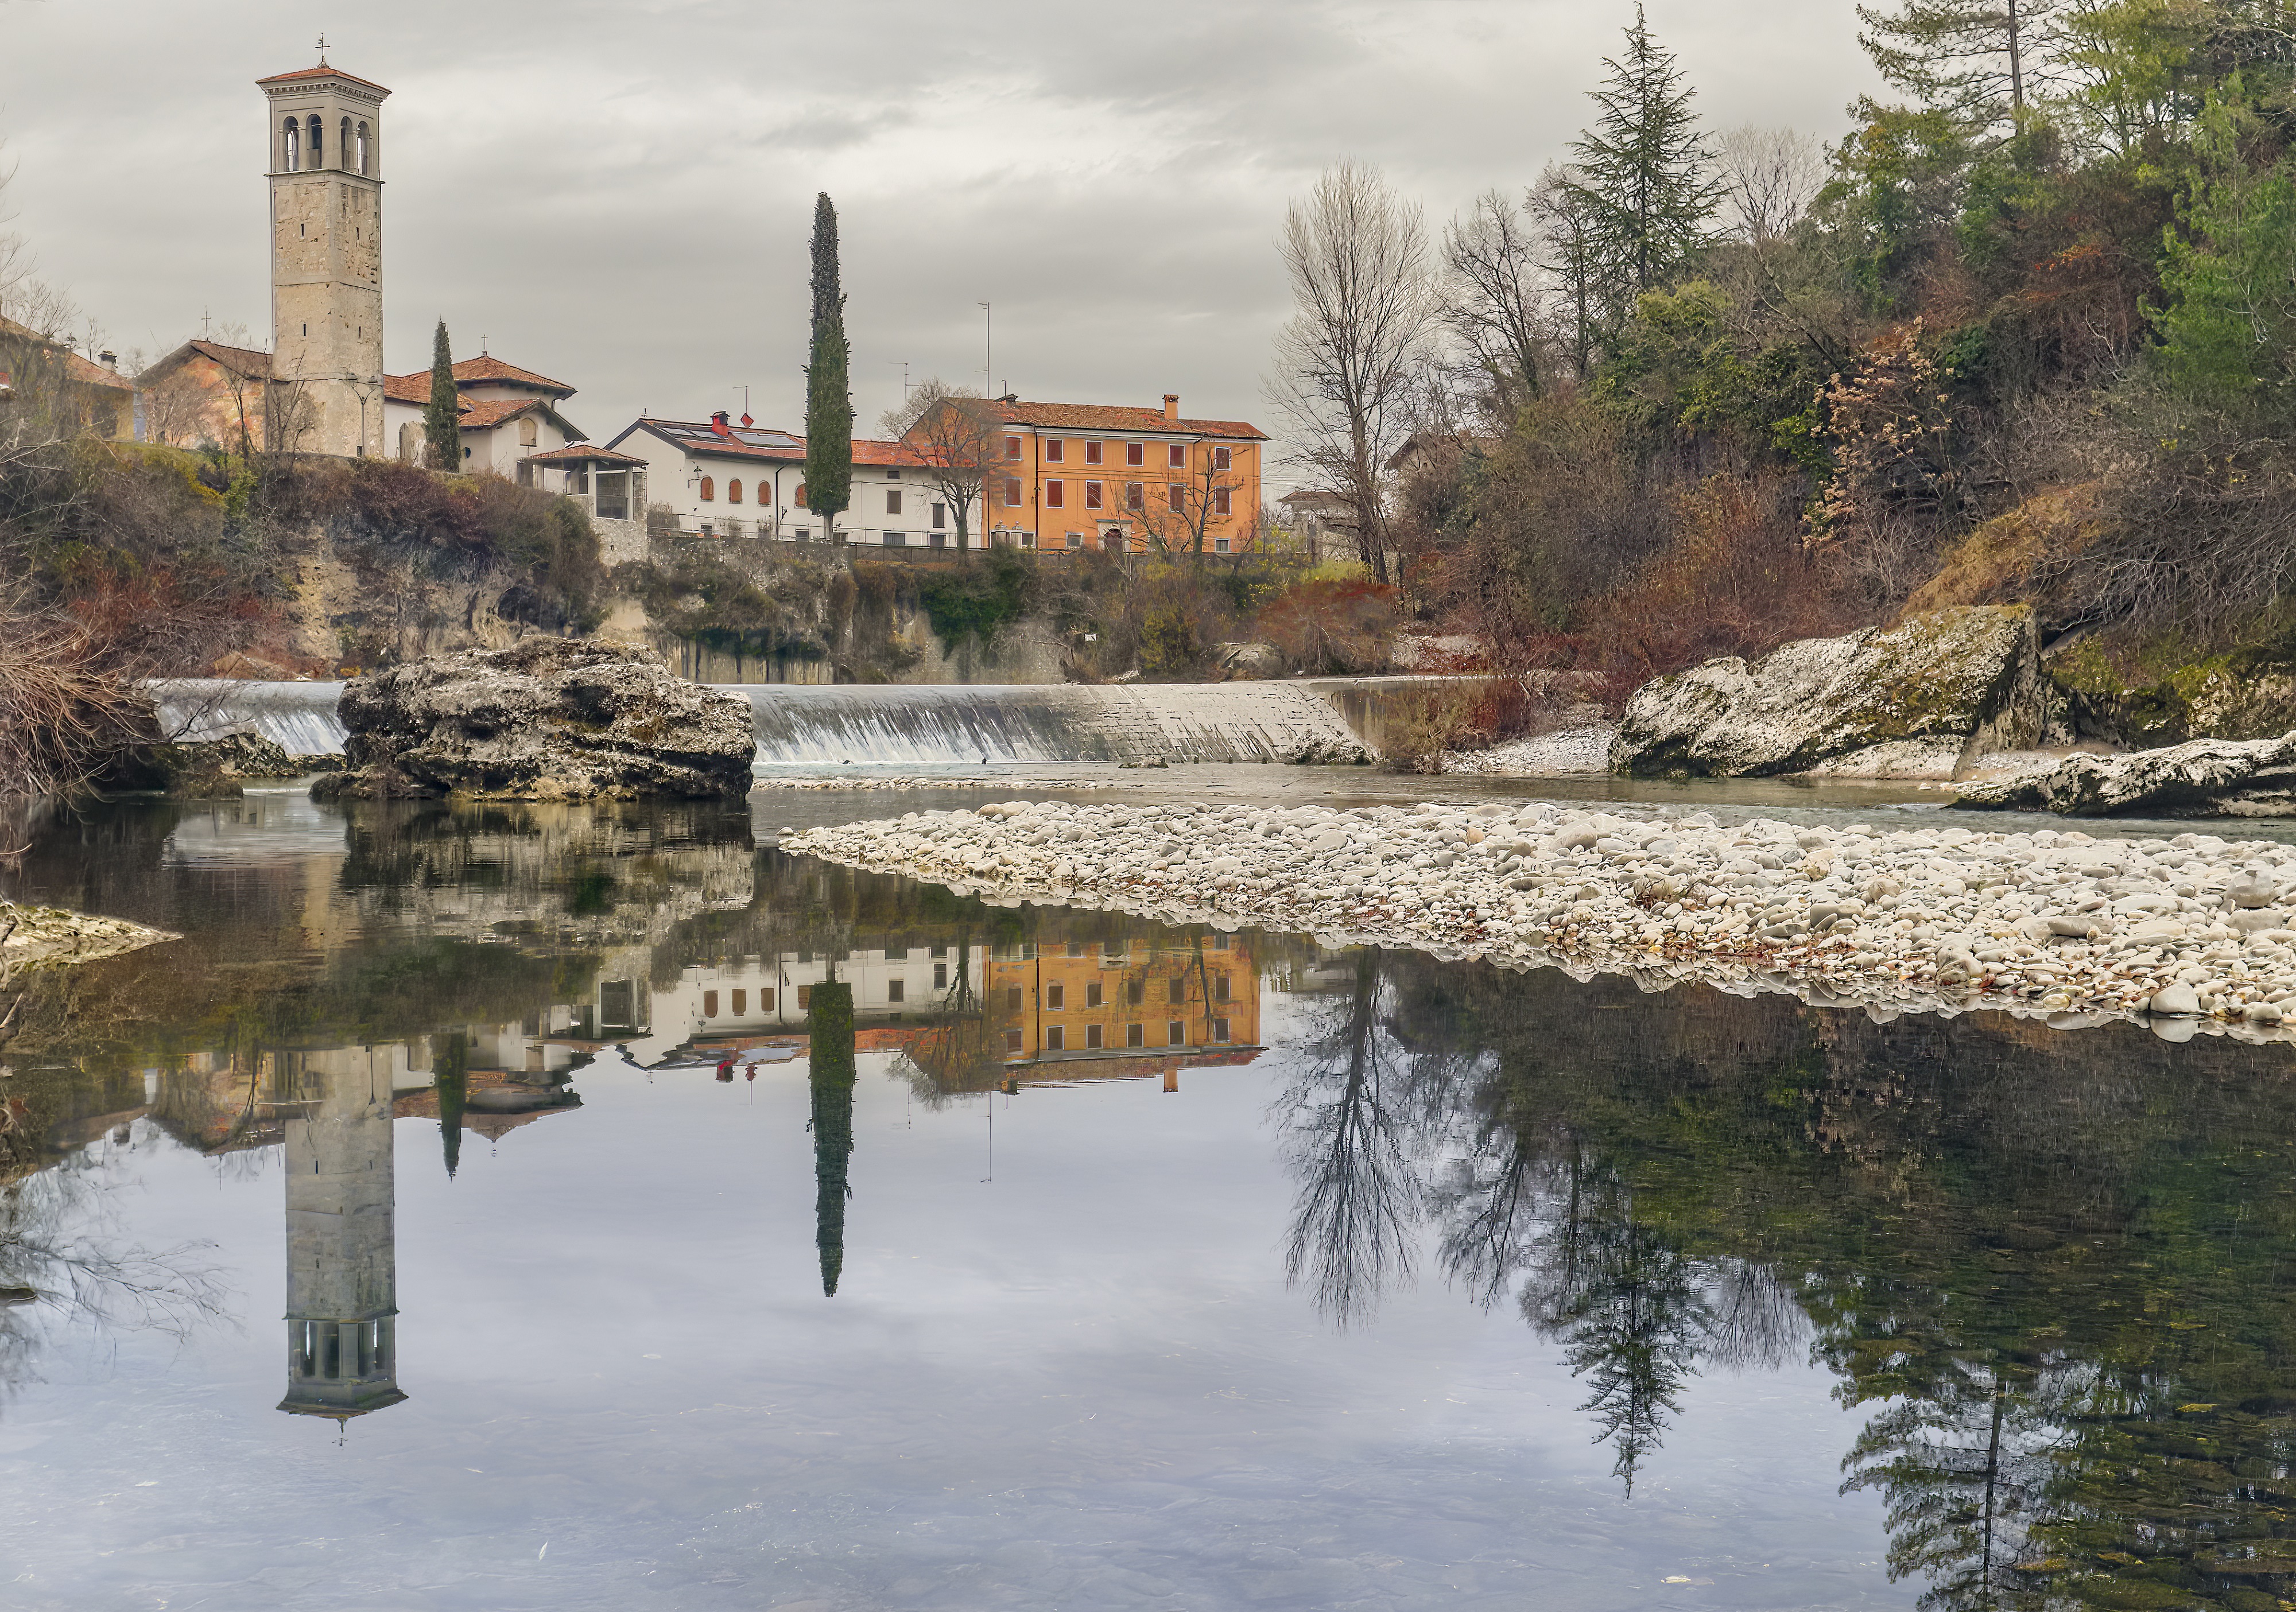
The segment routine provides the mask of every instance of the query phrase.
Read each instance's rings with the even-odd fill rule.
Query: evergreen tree
[[[849,507],[850,496],[853,413],[849,384],[849,356],[842,318],[844,298],[840,289],[836,214],[830,198],[824,192],[817,195],[811,252],[812,331],[808,376],[806,479],[808,508],[822,518],[824,539],[832,536],[834,517]]]
[[[2037,48],[2055,0],[1898,0],[1889,8],[1861,4],[1856,9],[1865,27],[1858,39],[1886,82],[1925,108],[1948,112],[1973,131],[2023,120]]]
[[[459,394],[453,377],[448,331],[442,318],[435,330],[430,397],[424,413],[424,435],[430,467],[444,471],[458,471],[463,458],[459,430]]]
[[[1656,45],[1639,5],[1621,57],[1604,59],[1610,73],[1605,86],[1588,94],[1600,109],[1595,124],[1571,144],[1589,236],[1603,270],[1612,316],[1624,317],[1636,296],[1664,284],[1708,239],[1708,223],[1720,199],[1722,188],[1710,172],[1714,155],[1690,105],[1696,91],[1684,84],[1673,54]]]

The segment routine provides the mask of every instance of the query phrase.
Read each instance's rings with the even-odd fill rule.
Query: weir
[[[1361,742],[1325,688],[1270,681],[1214,684],[1086,685],[718,685],[748,701],[754,714],[760,766],[949,765],[1009,763],[1288,761],[1308,752],[1329,756]],[[336,711],[341,683],[184,679],[151,685],[168,736],[200,741],[246,731],[261,733],[293,754],[340,754],[346,732]]]

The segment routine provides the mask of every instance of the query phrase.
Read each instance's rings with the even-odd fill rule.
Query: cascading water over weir
[[[753,708],[759,767],[977,765],[982,764],[1214,762],[1338,758],[1361,743],[1335,704],[1310,687],[1273,681],[1215,684],[1128,685],[722,685]],[[340,753],[346,732],[336,711],[341,683],[185,680],[152,683],[164,732],[185,741],[203,741],[245,730],[261,733],[293,754]]]

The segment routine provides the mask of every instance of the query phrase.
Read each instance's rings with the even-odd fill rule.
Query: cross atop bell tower
[[[272,450],[353,456],[381,451],[382,309],[381,279],[381,102],[388,89],[327,66],[324,35],[319,37],[319,65],[258,80],[266,97],[273,309],[272,383],[266,399],[266,443]]]

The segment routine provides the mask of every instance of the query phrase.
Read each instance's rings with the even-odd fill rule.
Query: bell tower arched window
[[[297,117],[290,116],[284,120],[282,132],[281,172],[295,172],[299,168],[300,143],[300,124]]]
[[[357,125],[356,138],[356,170],[362,176],[371,176],[369,127],[364,120]]]
[[[350,167],[353,154],[352,128],[351,120],[347,116],[340,120],[336,156],[337,163],[348,170]]]
[[[323,166],[324,146],[324,125],[318,115],[313,114],[308,118],[308,145],[305,166],[307,171],[316,171]]]

